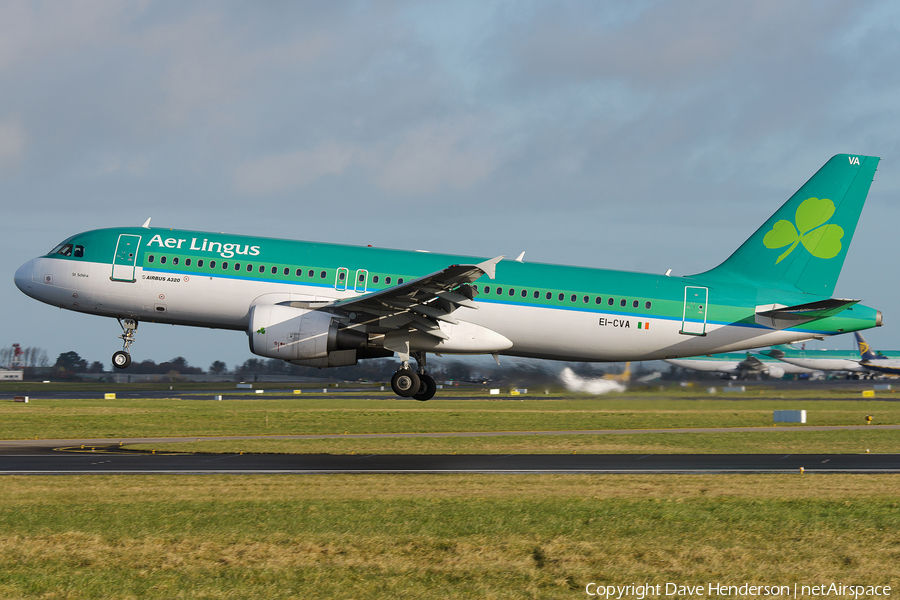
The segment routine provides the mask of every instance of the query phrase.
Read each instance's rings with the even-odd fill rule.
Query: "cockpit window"
[[[69,257],[82,258],[84,255],[84,245],[74,245],[71,243],[63,242],[54,248],[49,254],[56,254]]]

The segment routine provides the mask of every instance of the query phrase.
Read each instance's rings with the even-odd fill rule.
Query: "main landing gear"
[[[117,337],[123,340],[123,350],[115,352],[112,357],[112,362],[113,366],[119,369],[124,369],[130,365],[132,361],[128,351],[131,345],[135,340],[135,332],[138,325],[138,321],[134,319],[119,319],[118,321],[124,333]]]
[[[402,397],[411,397],[417,400],[424,401],[431,399],[435,395],[437,387],[434,379],[425,372],[426,358],[426,352],[413,352],[412,357],[416,360],[418,368],[415,372],[411,369],[408,361],[402,361],[400,368],[396,371],[391,380],[391,387],[395,394]]]

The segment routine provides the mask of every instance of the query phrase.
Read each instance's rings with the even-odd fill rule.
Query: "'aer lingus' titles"
[[[204,252],[216,253],[223,258],[231,258],[236,255],[257,256],[260,254],[260,246],[210,241],[205,238],[200,242],[195,238],[191,238],[188,250]],[[148,248],[155,245],[160,248],[177,249],[184,249],[183,245],[187,243],[188,239],[178,238],[167,238],[163,239],[158,233],[150,239],[147,243]]]

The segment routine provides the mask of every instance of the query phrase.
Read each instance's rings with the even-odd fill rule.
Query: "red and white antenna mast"
[[[13,343],[13,353],[10,364],[10,369],[24,369],[25,365],[23,359],[24,352],[23,351],[18,343]]]

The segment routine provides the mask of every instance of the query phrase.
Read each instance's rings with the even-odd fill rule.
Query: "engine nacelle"
[[[258,355],[290,361],[320,359],[327,358],[330,352],[341,350],[354,350],[366,345],[367,335],[361,332],[340,328],[337,319],[329,313],[277,304],[259,304],[251,307],[249,332],[251,352]]]
[[[769,365],[767,368],[767,373],[770,377],[778,379],[783,378],[785,374],[785,370],[781,366]]]

